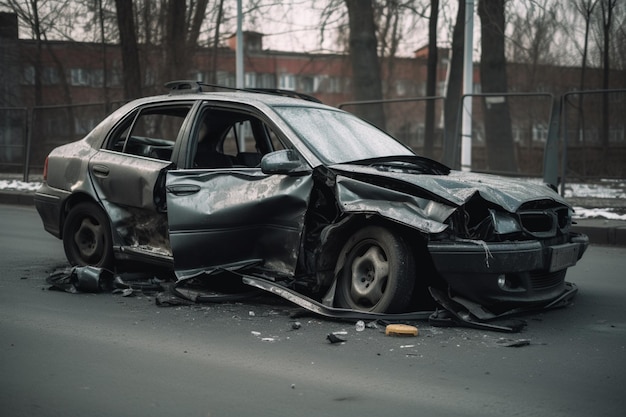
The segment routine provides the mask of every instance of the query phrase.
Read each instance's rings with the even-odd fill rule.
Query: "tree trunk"
[[[377,51],[377,41],[375,31],[372,0],[344,0],[348,9],[350,33],[349,41],[350,47],[350,57],[353,75],[352,80],[354,99],[358,101],[382,99],[382,91],[380,69]],[[367,105],[357,106],[355,113],[366,120],[380,128],[385,130],[385,118],[383,104]]]
[[[217,84],[217,75],[218,67],[217,63],[218,55],[219,40],[220,30],[220,25],[222,18],[223,10],[223,6],[224,0],[220,0],[219,3],[215,30],[214,34],[211,65],[212,65],[210,83],[213,84]]]
[[[121,45],[125,98],[128,100],[140,97],[142,95],[141,90],[141,81],[137,40],[135,28],[132,0],[115,0],[118,25]]]
[[[431,11],[429,21],[429,41],[427,67],[427,81],[426,96],[431,97],[436,96],[437,78],[437,63],[438,59],[437,40],[438,6],[440,1],[436,0],[431,0]],[[426,103],[425,128],[424,153],[426,157],[433,158],[435,114],[435,101],[429,99]]]
[[[607,90],[610,86],[609,80],[610,70],[610,41],[613,9],[616,8],[617,0],[601,0],[603,35],[603,76],[602,89]],[[609,105],[609,96],[607,92],[602,95],[602,115],[601,138],[603,149],[603,160],[607,161],[609,154],[609,122],[610,124],[609,116],[610,112]]]
[[[163,81],[169,81],[188,78],[187,73],[189,69],[188,58],[189,54],[187,53],[185,41],[185,36],[187,29],[185,21],[186,15],[186,3],[183,1],[173,0],[169,0],[167,4],[167,17],[166,32],[164,42],[166,48],[165,59],[165,78]]]
[[[460,103],[462,90],[463,68],[464,35],[465,29],[465,0],[458,0],[458,9],[455,26],[453,30],[452,49],[448,78],[446,95],[446,99],[444,103],[444,123],[445,127],[443,163],[453,168],[458,168],[458,155],[459,141],[457,140],[459,107]]]
[[[481,49],[480,76],[483,93],[507,93],[507,86],[504,28],[505,24],[504,7],[505,0],[480,0],[478,10],[481,21]],[[510,113],[507,99],[484,97],[482,101],[483,105],[485,125],[485,133],[489,169],[499,172],[517,172],[517,166],[514,151]]]

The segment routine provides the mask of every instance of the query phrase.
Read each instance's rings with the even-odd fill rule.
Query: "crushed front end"
[[[588,246],[589,241],[586,235],[571,232],[571,208],[561,202],[550,199],[530,201],[523,204],[513,213],[508,211],[476,194],[456,211],[446,222],[449,227],[445,232],[431,237],[428,246],[435,268],[448,285],[451,294],[456,294],[473,302],[496,309],[523,306],[541,306],[558,299],[573,288],[565,282],[566,270],[580,259]]]

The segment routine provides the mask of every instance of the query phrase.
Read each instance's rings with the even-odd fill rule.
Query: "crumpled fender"
[[[346,213],[374,213],[388,219],[411,227],[426,233],[440,233],[449,226],[443,223],[457,208],[426,199],[343,176],[337,175],[335,182],[335,190],[340,209]]]

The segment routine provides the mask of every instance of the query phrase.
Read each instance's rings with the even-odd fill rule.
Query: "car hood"
[[[382,169],[375,166],[365,166],[353,164],[342,164],[329,167],[338,175],[343,175],[360,181],[367,182],[391,189],[434,199],[455,206],[461,206],[478,194],[483,199],[497,205],[510,212],[516,212],[522,204],[534,201],[549,200],[569,206],[565,199],[545,184],[523,179],[516,179],[493,175],[468,172],[452,171],[446,175],[436,175],[413,173],[407,170],[397,169]]]

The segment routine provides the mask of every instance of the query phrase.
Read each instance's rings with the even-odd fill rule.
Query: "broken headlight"
[[[500,212],[491,209],[489,210],[495,234],[502,235],[514,233],[523,231],[516,217],[508,213]]]

